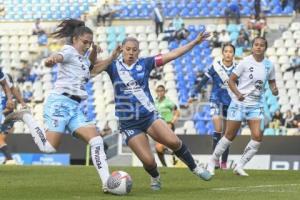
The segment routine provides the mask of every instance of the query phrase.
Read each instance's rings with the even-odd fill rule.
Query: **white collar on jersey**
[[[127,69],[128,70],[134,69],[133,68],[137,63],[139,61],[139,57],[136,61],[137,62],[135,62],[131,65],[129,66],[125,63],[123,61],[123,55],[120,55],[117,59],[118,62],[122,64],[121,65]]]
[[[219,59],[214,63],[217,63],[221,65],[226,71],[229,70],[229,71],[236,66],[236,64],[235,60],[233,60],[232,65],[228,67],[223,63],[223,59],[221,58]]]

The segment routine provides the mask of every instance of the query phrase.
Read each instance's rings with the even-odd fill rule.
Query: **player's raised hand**
[[[197,44],[199,44],[205,40],[210,37],[210,33],[203,31],[204,32],[200,32],[196,38],[195,40]]]
[[[92,51],[96,51],[98,53],[102,53],[103,51],[100,46],[99,46],[93,42],[92,45]]]
[[[121,45],[117,45],[117,46],[112,53],[112,56],[113,60],[117,59],[120,54],[122,53],[122,49]]]

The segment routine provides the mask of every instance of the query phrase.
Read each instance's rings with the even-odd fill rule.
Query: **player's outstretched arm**
[[[244,95],[240,93],[236,85],[236,84],[238,77],[236,74],[232,73],[229,79],[228,84],[231,91],[235,94],[239,101],[243,101],[245,99]]]
[[[273,95],[276,96],[278,96],[279,93],[278,90],[276,83],[276,81],[274,80],[269,80],[268,83],[269,81],[269,86],[271,90]]]
[[[56,64],[59,63],[63,62],[63,56],[59,54],[54,54],[49,57],[45,59],[44,64],[46,67],[51,67]]]
[[[209,79],[209,77],[205,75],[204,76],[199,83],[195,84],[192,89],[191,92],[190,96],[191,98],[189,101],[192,102],[193,100],[192,98],[194,98],[198,92],[196,91],[199,91],[199,93],[204,86],[205,86]]]
[[[120,45],[118,45],[114,50],[110,57],[104,60],[97,60],[92,70],[91,71],[91,75],[94,76],[95,76],[106,70],[108,66],[109,65],[115,60],[116,60],[122,51],[122,49]]]
[[[167,54],[162,54],[162,65],[163,65],[183,55],[187,52],[191,50],[191,49],[205,40],[210,36],[210,34],[206,32],[200,32],[197,37],[192,41],[185,45],[175,49],[170,52],[166,53]]]

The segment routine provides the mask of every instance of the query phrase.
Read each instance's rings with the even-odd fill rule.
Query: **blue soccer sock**
[[[229,148],[227,148],[222,155],[222,159],[221,157],[222,161],[222,163],[226,163],[228,159],[229,152]]]
[[[193,171],[196,167],[197,166],[193,157],[192,156],[191,152],[189,150],[186,146],[186,145],[182,143],[181,147],[178,150],[174,151],[174,154],[188,166],[191,171]]]
[[[214,152],[215,148],[219,141],[221,137],[221,133],[218,132],[214,132],[213,135],[212,139],[213,137],[213,150]]]
[[[12,160],[13,159],[11,154],[8,149],[7,145],[6,144],[4,145],[1,147],[0,146],[0,150],[4,155],[7,161],[8,160]]]
[[[156,178],[159,176],[159,173],[156,165],[154,168],[148,169],[147,169],[144,165],[144,168],[148,173],[151,177]]]

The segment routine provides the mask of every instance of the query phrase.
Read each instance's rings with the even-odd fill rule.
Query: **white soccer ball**
[[[131,191],[132,185],[132,180],[129,174],[123,171],[114,171],[110,176],[107,181],[107,187],[109,192],[113,194],[119,195],[123,195],[127,194]]]

